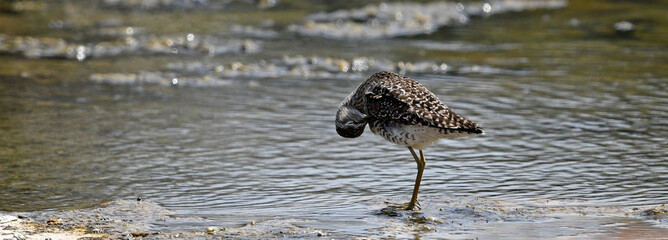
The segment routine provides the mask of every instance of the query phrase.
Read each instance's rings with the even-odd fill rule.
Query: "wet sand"
[[[316,238],[339,239],[404,239],[409,238],[492,239],[668,239],[668,208],[664,205],[653,207],[622,207],[602,206],[554,201],[538,201],[522,204],[488,200],[480,198],[472,199],[451,198],[436,202],[428,202],[429,207],[420,211],[405,211],[387,202],[379,202],[372,207],[364,222],[377,222],[379,227],[365,230],[372,234],[361,235],[337,231],[336,224],[318,227],[308,218],[297,216],[285,219],[248,219],[248,223],[240,226],[208,226],[199,230],[176,232],[152,230],[154,225],[166,222],[193,221],[203,221],[204,219],[185,219],[173,216],[171,212],[150,201],[119,200],[105,203],[96,208],[64,211],[20,212],[0,212],[0,239],[213,239],[311,239]]]

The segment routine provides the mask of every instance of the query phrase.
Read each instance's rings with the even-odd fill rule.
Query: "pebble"
[[[63,221],[59,218],[51,218],[47,220],[47,224],[50,225],[63,225]]]

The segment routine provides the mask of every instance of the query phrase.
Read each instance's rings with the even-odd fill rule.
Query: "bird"
[[[484,131],[477,123],[453,112],[429,90],[421,84],[412,79],[393,72],[382,71],[374,74],[364,81],[340,103],[335,119],[336,131],[343,138],[356,138],[362,135],[367,124],[372,132],[390,142],[402,146],[407,147],[417,164],[417,174],[411,199],[405,210],[421,209],[418,199],[419,188],[426,162],[423,151],[439,139],[460,137],[474,135],[484,135]],[[415,151],[419,150],[419,157]]]

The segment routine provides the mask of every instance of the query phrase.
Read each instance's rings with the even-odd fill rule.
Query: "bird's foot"
[[[409,202],[404,209],[407,210],[421,210],[421,207],[419,201],[414,202],[416,203]]]

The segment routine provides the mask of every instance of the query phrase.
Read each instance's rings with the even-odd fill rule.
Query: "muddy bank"
[[[138,201],[114,201],[105,203],[98,208],[64,211],[53,211],[21,213],[10,213],[1,215],[0,227],[2,231],[0,237],[14,239],[78,239],[82,238],[91,239],[130,238],[146,235],[151,223],[168,220],[169,211],[153,203]]]
[[[12,212],[0,214],[0,239],[7,239],[195,239],[258,239],[262,238],[301,239],[325,238],[344,239],[406,238],[417,237],[486,238],[493,236],[511,236],[515,233],[536,234],[542,229],[547,230],[534,237],[547,238],[556,238],[565,236],[602,238],[632,236],[636,239],[660,239],[668,236],[668,210],[665,205],[640,207],[618,207],[554,201],[536,201],[523,204],[488,200],[480,198],[471,199],[453,198],[442,200],[425,202],[425,209],[418,211],[404,211],[396,204],[385,201],[370,206],[365,222],[376,222],[378,226],[365,230],[364,234],[347,232],[336,229],[336,225],[327,225],[299,216],[283,219],[248,219],[247,223],[239,226],[215,226],[203,227],[199,230],[178,232],[153,230],[155,225],[167,222],[205,222],[204,218],[192,217],[182,218],[155,203],[144,201],[121,200],[104,203],[97,208],[65,211],[52,211],[21,213]],[[526,228],[537,228],[532,232]]]
[[[152,230],[151,225],[165,222],[192,221],[203,221],[193,216],[187,219],[171,216],[172,212],[152,202],[142,201],[121,200],[104,203],[98,208],[64,211],[52,211],[21,213],[0,213],[0,239],[50,239],[54,240],[63,239],[200,239],[223,238],[245,238],[249,239],[262,238],[312,238],[320,236],[327,236],[339,238],[347,238],[343,235],[332,233],[328,233],[322,230],[297,226],[299,222],[306,221],[295,219],[257,221],[249,220],[247,225],[231,227],[221,227],[213,226],[204,228],[200,231],[180,232],[166,232]]]

